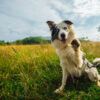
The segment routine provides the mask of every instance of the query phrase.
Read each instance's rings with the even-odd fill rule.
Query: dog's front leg
[[[57,93],[61,93],[63,91],[66,84],[67,77],[67,75],[68,77],[67,72],[65,68],[62,68],[62,83],[60,87],[53,92]]]

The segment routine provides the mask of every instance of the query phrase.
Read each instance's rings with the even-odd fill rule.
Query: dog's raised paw
[[[80,45],[80,41],[76,39],[74,39],[71,43],[72,47],[76,50]]]

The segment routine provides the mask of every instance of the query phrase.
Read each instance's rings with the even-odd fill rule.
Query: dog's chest
[[[62,50],[58,50],[56,51],[58,56],[59,56],[61,62],[67,62],[65,61],[69,59],[74,56],[75,56],[75,51],[70,47]]]
[[[75,51],[71,48],[67,48],[67,49],[61,51],[57,51],[57,53],[60,59],[60,64],[62,68],[67,69],[65,70],[69,72],[68,73],[76,76],[80,76],[81,75],[81,71],[77,66],[77,61],[76,63],[77,60],[75,55]]]

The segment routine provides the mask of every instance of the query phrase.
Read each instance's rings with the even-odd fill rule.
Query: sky
[[[98,26],[100,29],[100,0],[0,0],[0,40],[10,41],[14,41],[15,40],[20,39],[31,36],[50,36],[49,28],[48,27],[46,23],[48,20],[54,21],[57,23],[61,22],[63,20],[71,20],[74,24],[75,29],[76,33],[79,38],[83,37],[87,37],[91,40],[98,41],[96,40],[100,41],[100,32],[98,32]]]

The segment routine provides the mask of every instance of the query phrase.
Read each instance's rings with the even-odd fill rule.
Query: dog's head
[[[52,43],[56,49],[57,48],[64,47],[66,44],[67,38],[68,40],[68,35],[70,31],[70,29],[73,23],[71,21],[67,20],[66,21],[62,21],[61,23],[56,24],[55,22],[51,21],[47,21],[47,23],[50,29],[51,35],[51,39]]]

